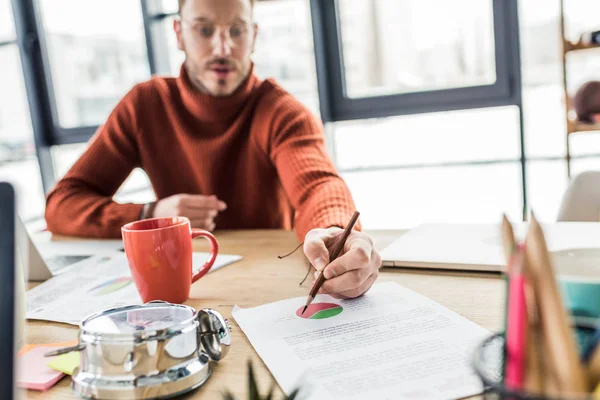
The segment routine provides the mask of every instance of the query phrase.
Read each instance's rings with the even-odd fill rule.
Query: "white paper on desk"
[[[298,386],[309,390],[310,399],[433,399],[454,399],[482,393],[482,386],[469,364],[474,346],[488,334],[486,330],[435,302],[395,283],[378,283],[363,298],[341,301],[320,294],[314,301],[340,304],[343,309],[342,313],[327,319],[303,319],[296,316],[295,312],[305,304],[305,297],[286,300],[249,309],[234,307],[233,316],[284,391],[289,394]]]
[[[125,253],[119,252],[114,252],[94,263],[89,263],[73,269],[52,278],[27,292],[27,302],[26,315],[27,319],[51,321],[77,325],[91,314],[108,309],[124,306],[142,304],[135,285],[132,279]],[[241,259],[238,255],[219,254],[210,272],[214,271]],[[194,252],[193,257],[194,270],[200,269],[209,255],[208,253]]]
[[[102,253],[118,251],[123,248],[123,244],[122,240],[84,240],[60,241],[42,240],[38,238],[34,238],[34,242],[43,259],[58,255],[96,255]]]

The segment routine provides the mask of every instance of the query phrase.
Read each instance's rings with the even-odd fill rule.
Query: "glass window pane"
[[[178,12],[178,0],[162,0],[161,3],[161,8],[163,13],[169,13]]]
[[[406,165],[499,160],[517,160],[520,156],[519,121],[516,107],[495,108],[403,116],[374,120],[369,120],[335,123],[335,154],[337,166],[344,169]]]
[[[310,109],[315,114],[319,115],[319,102],[316,76],[310,8],[309,2],[302,0],[259,1],[255,4],[254,17],[259,27],[259,32],[253,57],[257,74],[263,78],[273,77],[284,88]]]
[[[453,1],[433,0],[338,0],[341,24],[343,55],[347,96],[352,98],[411,92],[493,84],[496,80],[492,0],[457,0]]]
[[[582,32],[593,31],[598,30],[598,16],[600,13],[600,3],[596,0],[579,0],[575,1],[565,1],[564,16],[565,14],[565,25],[566,35],[569,40],[577,42]],[[539,0],[533,3],[540,3],[537,5],[546,4],[545,0]],[[537,13],[544,12],[539,8],[546,8],[544,7],[535,7],[538,9]]]
[[[20,143],[33,143],[33,138],[32,129],[22,72],[19,51],[16,45],[0,46],[0,64],[3,70],[0,74],[0,141],[5,143],[9,142]]]
[[[562,77],[561,54],[562,48],[560,34],[560,7],[559,0],[527,0],[519,2],[520,43],[522,59],[522,78],[525,85],[557,84],[560,88]],[[569,1],[574,5],[582,1]]]
[[[566,161],[562,160],[556,161],[532,161],[527,163],[527,187],[529,210],[532,210],[540,221],[547,222],[552,222],[556,220],[564,192],[566,189],[568,181],[567,176]]]
[[[255,51],[252,57],[255,64],[255,71],[261,79],[270,78],[275,78],[278,83],[305,105],[315,114],[319,115],[319,103],[314,56],[312,31],[309,2],[302,0],[272,0],[255,3],[254,18],[259,27],[259,31]],[[178,75],[185,57],[183,53],[177,49],[176,35],[173,31],[173,18],[167,18],[162,23],[168,43],[171,74]]]
[[[173,26],[173,22],[175,18],[171,17],[169,18],[165,18],[161,23],[164,34],[166,39],[168,51],[168,57],[170,68],[170,73],[176,76],[179,76],[180,70],[182,65],[185,60],[185,56],[184,52],[179,50],[177,46],[177,41]]]
[[[527,157],[554,157],[558,156],[563,157],[566,153],[566,131],[565,108],[563,100],[564,96],[564,90],[560,84],[556,83],[555,84],[527,85],[523,87],[523,103],[525,130],[525,145]]]
[[[600,131],[591,131],[589,132],[583,132],[575,134],[570,135],[569,142],[570,140],[570,148],[571,156],[574,157],[586,155],[596,155],[600,154]]]
[[[60,124],[66,128],[71,127],[97,125],[103,123],[114,106],[135,83],[148,79],[150,74],[140,5],[138,1],[107,0],[95,2],[75,0],[42,0],[41,5],[52,76]]]
[[[3,68],[0,77],[0,181],[7,181],[15,185],[18,195],[18,211],[25,220],[42,217],[45,203],[40,171],[36,157],[29,112],[18,49],[15,45],[0,47],[0,64]]]
[[[423,223],[498,223],[503,212],[513,221],[521,220],[522,199],[520,163],[478,166],[409,169],[342,174],[349,186],[361,216],[363,227],[367,229],[400,229],[411,228]]]
[[[15,31],[13,18],[13,14],[11,4],[11,0],[0,0],[0,42],[14,40],[15,38]]]
[[[62,178],[87,148],[87,143],[83,144],[56,146],[52,147],[52,157],[54,165],[55,177],[58,180]],[[149,201],[153,201],[153,192],[147,175],[142,169],[136,168],[119,189],[115,197],[121,200],[126,199],[130,199],[134,193],[136,199],[140,197],[139,194],[142,193],[144,198],[150,197]],[[150,196],[147,195],[149,190]]]
[[[14,186],[17,193],[18,206],[17,204],[18,213],[24,221],[35,219],[43,218],[45,207],[45,199],[37,157],[33,156],[19,161],[13,161],[8,163],[0,164],[0,181],[10,182]]]

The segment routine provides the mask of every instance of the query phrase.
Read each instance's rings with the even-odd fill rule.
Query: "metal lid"
[[[170,331],[187,325],[194,324],[195,310],[191,307],[163,302],[151,302],[143,305],[130,306],[108,310],[92,315],[82,322],[80,328],[85,334],[98,335],[105,337],[120,337],[124,338],[158,336],[166,334]]]
[[[214,361],[219,361],[225,357],[229,350],[231,343],[231,332],[226,319],[224,319],[220,313],[212,309],[203,309],[198,312],[197,318],[200,325],[199,334],[201,344],[206,354]]]

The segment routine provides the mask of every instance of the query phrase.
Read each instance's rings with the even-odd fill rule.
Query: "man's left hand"
[[[326,280],[318,293],[329,294],[337,298],[356,298],[367,292],[376,280],[382,263],[380,255],[375,251],[371,238],[365,233],[354,231],[349,235],[343,248],[336,260],[330,261],[330,254],[341,239],[344,230],[336,227],[325,229],[313,229],[306,235],[304,245],[304,252],[311,264],[316,268],[315,279],[322,270]]]

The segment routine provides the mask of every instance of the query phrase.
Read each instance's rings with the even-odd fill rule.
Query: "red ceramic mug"
[[[188,218],[181,217],[157,218],[138,221],[127,224],[121,228],[125,251],[135,284],[143,302],[159,300],[177,304],[185,302],[189,297],[191,285],[206,274],[213,265],[218,253],[218,243],[215,237],[207,230],[192,229]],[[211,249],[209,258],[202,268],[197,272],[193,274],[192,263],[192,240],[199,237],[203,237],[209,240]]]

